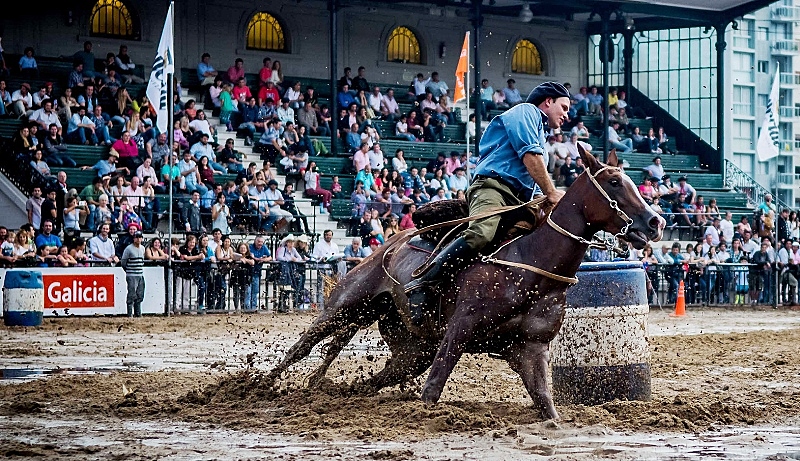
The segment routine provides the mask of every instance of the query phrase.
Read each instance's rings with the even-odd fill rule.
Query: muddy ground
[[[275,392],[259,380],[313,319],[311,315],[191,316],[135,319],[109,318],[48,318],[40,329],[5,328],[0,330],[0,369],[42,371],[43,375],[0,381],[0,458],[77,459],[539,459],[703,459],[711,456],[744,459],[798,459],[800,451],[800,312],[768,309],[707,309],[690,311],[689,318],[674,319],[658,309],[650,314],[653,399],[648,402],[612,402],[597,406],[558,406],[563,419],[557,423],[537,421],[519,378],[502,362],[479,355],[465,356],[454,371],[438,406],[427,408],[417,400],[422,379],[369,397],[344,393],[345,384],[380,370],[388,355],[375,328],[361,332],[329,370],[330,385],[312,391],[302,388],[302,379],[321,360],[318,351],[294,369],[281,392]]]

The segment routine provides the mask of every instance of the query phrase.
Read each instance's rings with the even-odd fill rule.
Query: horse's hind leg
[[[390,310],[390,314],[379,321],[379,328],[382,336],[389,346],[392,355],[383,369],[368,380],[361,384],[371,390],[375,391],[402,383],[409,379],[417,377],[429,367],[438,344],[412,336],[401,320],[396,310]]]
[[[506,358],[510,367],[520,375],[527,390],[533,401],[534,407],[538,409],[544,419],[558,419],[559,416],[555,408],[551,394],[547,384],[547,372],[549,364],[549,343],[527,341],[514,346]]]
[[[325,356],[323,362],[308,378],[308,387],[314,387],[320,383],[325,376],[329,367],[338,356],[342,349],[346,346],[359,330],[360,326],[356,324],[352,324],[347,327],[336,332],[334,337],[330,342],[325,345]]]
[[[283,360],[274,368],[268,374],[267,379],[275,380],[291,366],[307,357],[315,346],[320,342],[340,328],[340,325],[332,319],[325,319],[319,318],[308,329],[295,344],[291,346]]]

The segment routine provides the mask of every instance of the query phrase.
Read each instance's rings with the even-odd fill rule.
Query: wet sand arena
[[[320,363],[319,349],[294,369],[281,392],[276,393],[259,382],[259,370],[268,370],[314,318],[309,315],[193,316],[136,319],[108,318],[51,318],[39,329],[5,328],[0,331],[0,365],[6,377],[0,381],[0,459],[274,459],[297,460],[347,459],[371,460],[650,459],[800,459],[800,312],[768,309],[707,309],[690,311],[688,318],[674,319],[658,309],[650,314],[653,401],[646,402],[617,401],[594,407],[558,406],[563,419],[557,423],[537,421],[530,413],[530,401],[518,377],[502,362],[483,356],[465,356],[456,368],[438,406],[427,408],[417,400],[422,379],[369,397],[343,394],[340,384],[364,377],[382,368],[388,354],[375,328],[359,333],[328,372],[329,384],[313,391],[302,388],[302,378]]]

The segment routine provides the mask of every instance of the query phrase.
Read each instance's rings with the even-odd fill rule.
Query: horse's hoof
[[[425,387],[423,390],[420,399],[428,409],[429,408],[437,404],[439,397],[438,395],[434,395],[434,392],[429,390],[429,387]]]
[[[546,420],[543,424],[545,428],[558,430],[562,429],[558,422],[560,418],[556,415],[556,416],[557,417]]]

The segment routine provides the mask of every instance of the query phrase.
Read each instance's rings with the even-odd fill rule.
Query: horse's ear
[[[579,141],[577,145],[580,156],[589,171],[593,174],[602,167],[601,165],[594,155],[584,149]]]
[[[616,149],[612,149],[609,153],[608,158],[606,164],[610,166],[615,167],[619,166],[619,161],[616,153]]]

